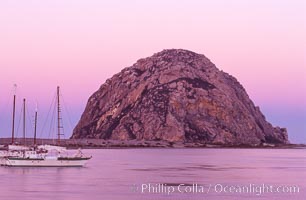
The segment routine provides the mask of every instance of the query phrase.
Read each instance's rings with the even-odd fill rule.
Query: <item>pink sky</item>
[[[255,104],[259,106],[272,124],[288,127],[291,141],[306,143],[306,57],[306,6],[303,0],[263,0],[253,1],[235,0],[231,1],[223,0],[204,1],[200,0],[157,0],[151,1],[135,0],[125,1],[114,0],[110,1],[76,0],[37,0],[27,1],[1,0],[0,5],[0,115],[0,128],[5,136],[10,135],[10,127],[7,122],[10,117],[10,102],[13,84],[18,84],[19,99],[25,97],[29,100],[29,110],[38,102],[43,116],[48,109],[57,85],[61,86],[63,94],[71,111],[74,124],[78,121],[89,96],[108,78],[125,67],[130,66],[140,58],[150,56],[154,53],[169,48],[182,48],[206,55],[221,69],[236,77],[244,86]],[[71,131],[68,127],[67,138]]]

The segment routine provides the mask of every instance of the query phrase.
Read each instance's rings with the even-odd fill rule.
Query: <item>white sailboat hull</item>
[[[15,157],[22,156],[22,153],[17,151],[0,151],[0,166],[6,165],[7,161],[7,157]]]
[[[80,167],[84,166],[87,162],[88,159],[84,159],[66,160],[58,160],[57,158],[53,159],[13,159],[7,158],[6,161],[5,165],[7,166],[16,167]]]

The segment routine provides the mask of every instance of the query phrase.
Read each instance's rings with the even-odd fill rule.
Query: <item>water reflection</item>
[[[181,184],[191,186],[196,182],[200,187],[218,183],[227,184],[248,184],[252,183],[281,184],[292,184],[301,186],[300,195],[281,195],[269,194],[259,197],[262,199],[303,199],[306,195],[305,181],[306,177],[306,167],[305,150],[267,149],[125,149],[87,150],[87,153],[94,156],[85,168],[36,168],[30,167],[26,168],[20,167],[13,168],[5,167],[0,167],[0,198],[5,200],[50,199],[68,199],[78,200],[89,199],[93,200],[108,199],[116,200],[127,199],[202,199],[208,197],[212,199],[258,199],[258,196],[209,193],[204,195],[176,194],[169,195],[161,194],[142,194],[131,189],[133,184],[138,185],[147,183],[162,184],[175,187]]]

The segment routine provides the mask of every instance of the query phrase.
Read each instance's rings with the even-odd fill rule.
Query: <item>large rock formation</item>
[[[72,138],[95,138],[119,140],[158,140],[192,142],[215,144],[234,144],[288,143],[287,133],[285,128],[274,127],[266,121],[264,116],[249,98],[243,86],[232,76],[217,69],[211,61],[203,55],[197,54],[190,51],[173,49],[163,51],[147,58],[138,60],[133,66],[126,68],[106,81],[90,98],[79,122],[73,132]]]

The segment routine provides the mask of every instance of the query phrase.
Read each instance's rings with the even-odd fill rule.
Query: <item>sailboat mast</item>
[[[26,119],[26,113],[25,115],[26,111],[25,108],[26,100],[24,97],[23,102],[23,144],[26,145],[26,125],[25,120],[26,122],[25,117]]]
[[[59,98],[60,94],[60,88],[61,87],[57,86],[57,130],[58,134],[57,132],[58,138],[58,145],[60,145],[60,96]]]
[[[14,138],[15,122],[15,118],[16,102],[16,89],[17,85],[15,83],[14,87],[14,91],[13,102],[13,109],[12,124],[12,134],[11,143],[14,144]]]
[[[37,128],[37,109],[38,111],[37,106],[36,104],[35,114],[34,125],[34,146],[36,146],[36,136],[37,130],[36,132]]]

